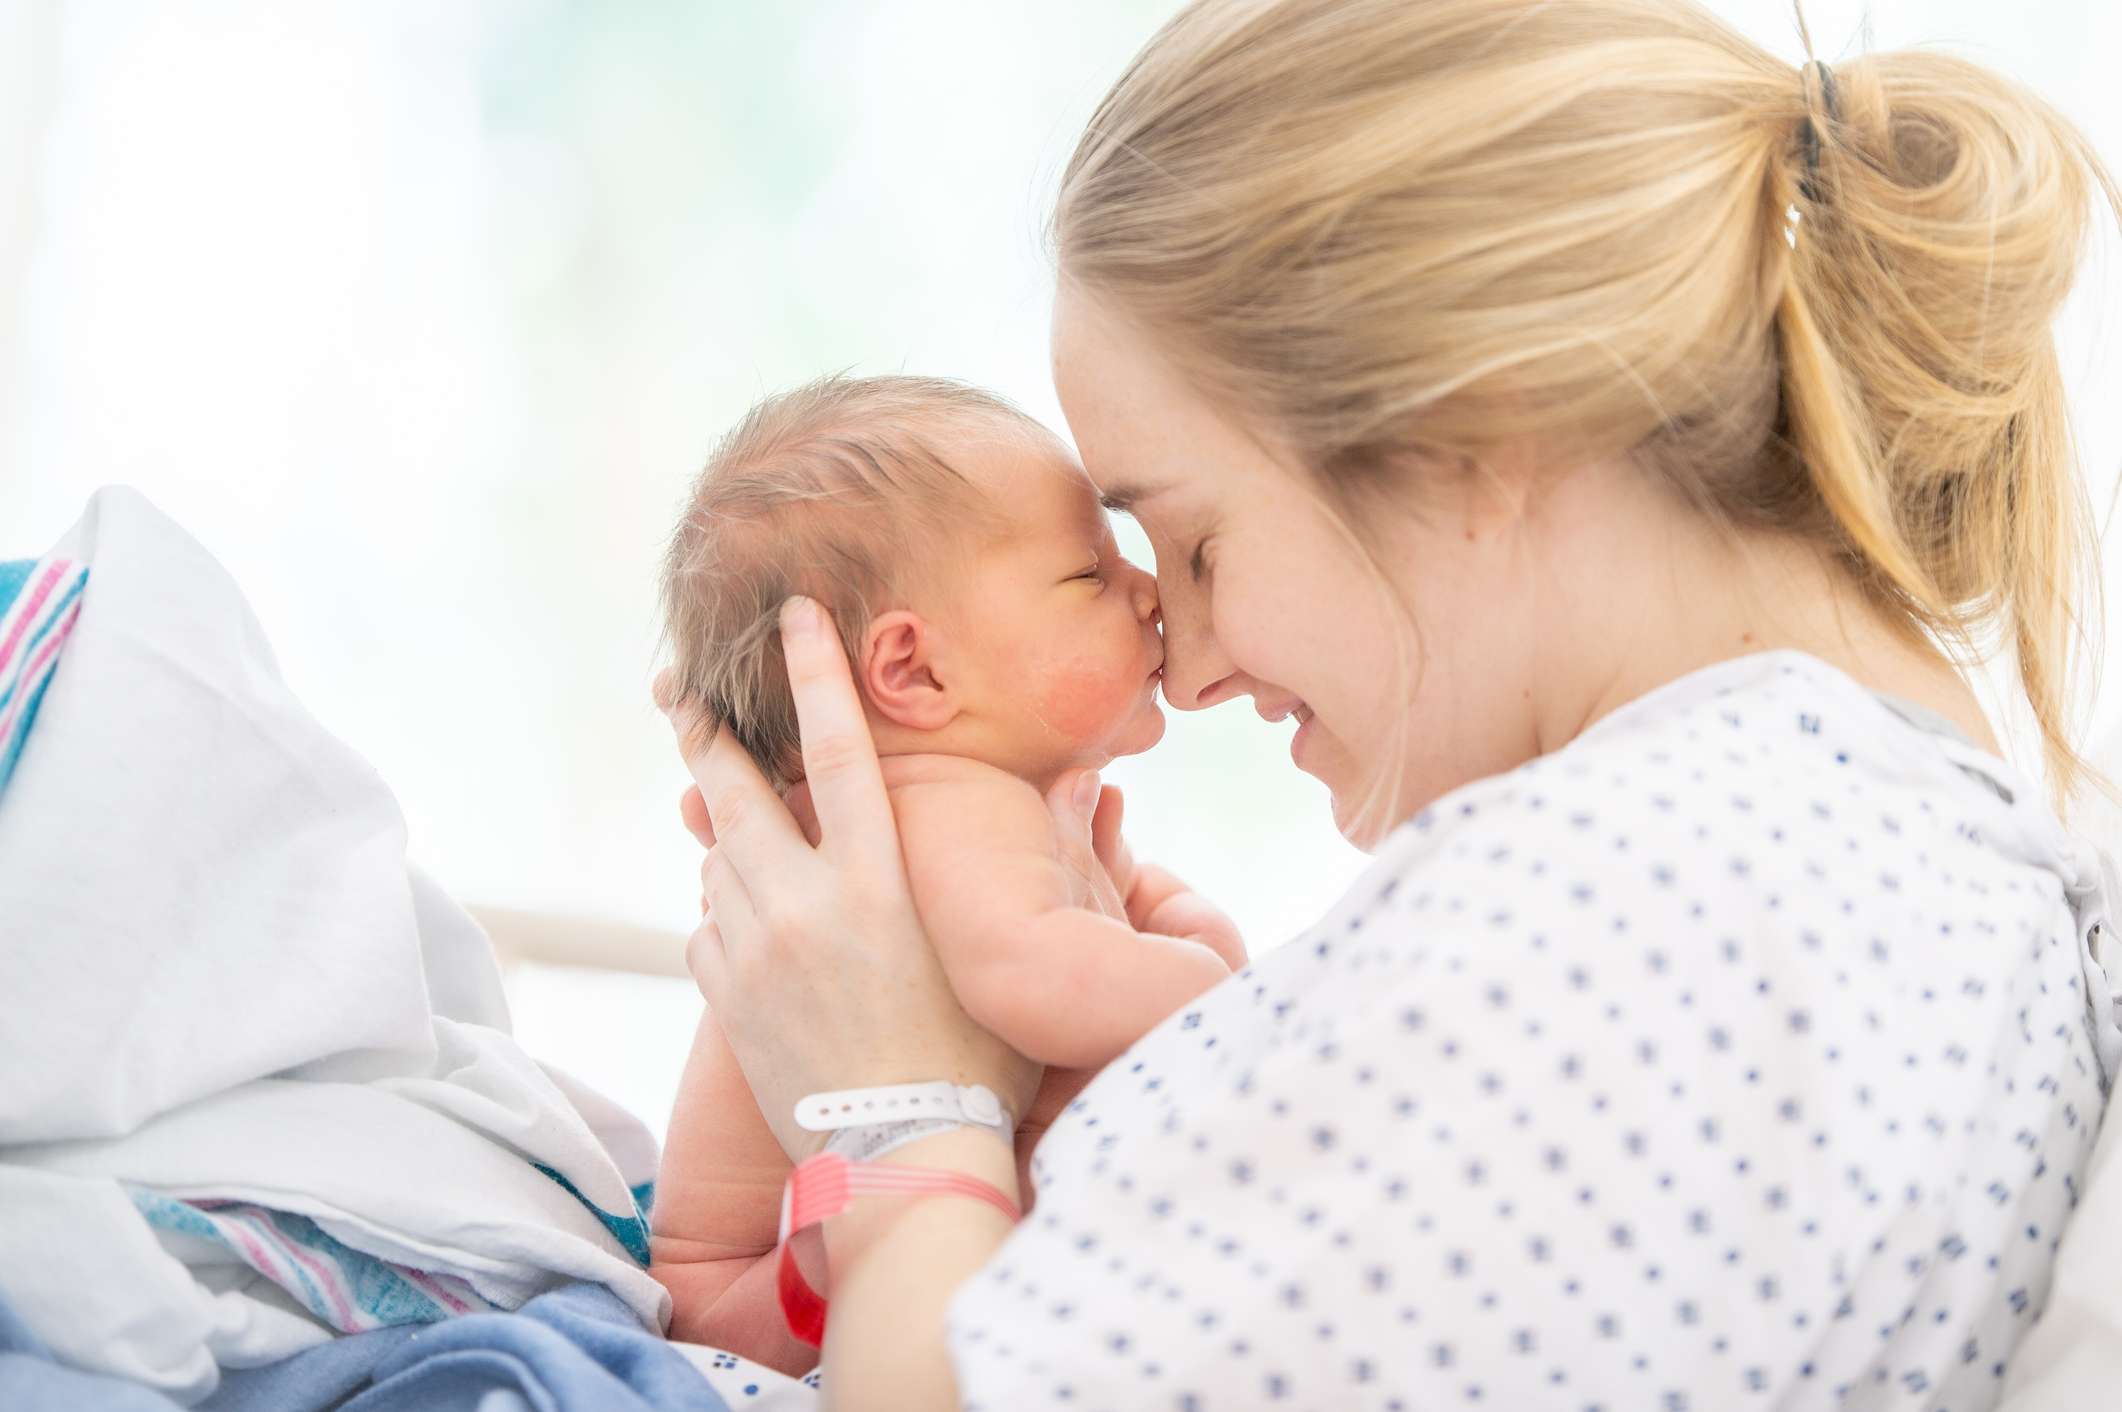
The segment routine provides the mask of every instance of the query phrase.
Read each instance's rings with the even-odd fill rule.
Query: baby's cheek
[[[1083,656],[1042,662],[1032,700],[1027,703],[1046,726],[1072,744],[1089,746],[1103,741],[1131,716],[1140,704],[1145,688],[1144,676],[1106,658]]]

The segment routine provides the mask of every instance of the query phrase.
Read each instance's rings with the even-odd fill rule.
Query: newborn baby
[[[1025,1055],[1051,1068],[1019,1136],[1020,1165],[1048,1119],[1091,1072],[1245,962],[1233,924],[1167,873],[1133,864],[1118,844],[1119,792],[1104,789],[1095,822],[1101,862],[1063,859],[1045,795],[1064,773],[1148,749],[1163,733],[1156,697],[1162,654],[1154,579],[1122,558],[1092,485],[1063,444],[1004,400],[943,379],[827,379],[757,405],[712,457],[670,549],[663,590],[673,662],[662,689],[667,709],[698,732],[727,728],[779,787],[799,784],[801,747],[779,643],[779,607],[789,594],[809,595],[831,612],[850,657],[893,805],[912,894],[941,964],[966,1012]],[[708,1344],[799,1374],[817,1355],[786,1332],[772,1282],[781,1188],[790,1168],[711,1015],[703,1022],[672,1119],[652,1216],[654,1273],[674,1297],[671,1338]]]

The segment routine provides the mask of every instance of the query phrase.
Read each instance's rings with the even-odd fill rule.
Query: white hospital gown
[[[2062,831],[2033,789],[1995,758],[1911,726],[1841,673],[1803,654],[1773,652],[1702,670],[1610,715],[1564,750],[1452,794],[1400,830],[1329,917],[1160,1026],[1089,1087],[1040,1148],[1037,1211],[951,1305],[951,1348],[968,1408],[1435,1409],[1991,1408],[2013,1349],[2041,1311],[2058,1234],[2074,1204],[2105,1101],[2098,1036],[2113,1031],[2104,978],[2081,943],[2106,906],[2096,858]]]

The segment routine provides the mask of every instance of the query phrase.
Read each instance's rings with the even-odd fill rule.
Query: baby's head
[[[663,583],[671,707],[695,710],[701,734],[725,725],[777,786],[802,777],[800,741],[777,630],[781,602],[793,593],[815,598],[833,617],[854,669],[880,754],[932,752],[979,759],[1043,786],[1062,771],[1150,748],[1164,724],[1154,699],[1162,662],[1154,579],[1122,559],[1094,490],[1069,451],[1045,428],[1000,397],[949,380],[895,376],[826,379],[758,403],[717,448],[695,486],[667,554]]]

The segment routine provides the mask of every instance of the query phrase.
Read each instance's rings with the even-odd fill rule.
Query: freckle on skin
[[[1749,633],[1742,634],[1742,643],[1748,644],[1752,644],[1754,640],[1753,634]]]

